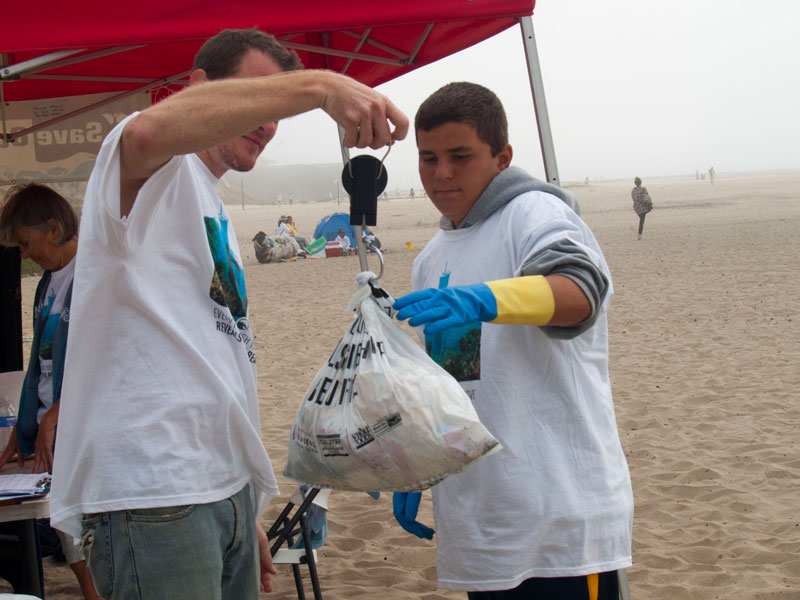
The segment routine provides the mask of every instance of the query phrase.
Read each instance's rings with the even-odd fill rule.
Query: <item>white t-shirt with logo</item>
[[[78,537],[81,513],[216,502],[230,496],[252,481],[256,495],[256,514],[260,514],[270,497],[279,493],[270,461],[261,440],[252,332],[248,323],[246,290],[237,241],[226,210],[215,191],[217,179],[195,154],[174,157],[145,182],[128,217],[119,219],[120,137],[127,118],[108,135],[101,149],[84,200],[76,267],[51,498],[51,521],[55,527]]]
[[[446,364],[471,398],[481,421],[501,443],[504,449],[432,487],[438,552],[437,570],[440,587],[471,591],[512,589],[530,577],[576,576],[624,568],[631,564],[631,534],[633,502],[629,473],[617,432],[608,371],[606,310],[612,293],[610,288],[594,326],[571,340],[549,338],[541,328],[521,325],[496,325],[478,322],[426,338],[432,358]],[[609,272],[601,251],[590,230],[560,199],[540,191],[520,195],[482,222],[465,229],[439,231],[414,262],[413,289],[466,285],[518,276],[524,262],[565,237],[581,247],[611,282]]]
[[[40,423],[43,416],[53,405],[53,346],[54,336],[59,320],[64,319],[69,321],[69,314],[63,314],[65,298],[74,274],[75,257],[68,264],[56,271],[51,272],[48,286],[41,304],[37,309],[41,311],[41,330],[39,336],[39,360],[40,374],[38,382],[38,388],[39,408],[37,412],[37,423]]]

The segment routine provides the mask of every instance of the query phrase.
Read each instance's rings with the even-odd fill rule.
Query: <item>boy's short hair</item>
[[[498,97],[490,90],[478,84],[467,82],[453,82],[442,87],[427,98],[420,106],[415,117],[415,133],[421,130],[427,131],[450,122],[465,123],[475,128],[479,139],[489,145],[494,157],[508,144],[508,128],[506,114]]]
[[[18,246],[17,230],[21,228],[45,231],[48,220],[53,219],[61,233],[60,238],[54,243],[61,245],[71,240],[78,234],[79,222],[74,210],[63,196],[48,186],[36,183],[14,185],[6,195],[0,208],[0,244],[11,247]]]
[[[259,50],[272,58],[283,71],[301,70],[303,66],[297,53],[282,46],[274,37],[255,28],[249,29],[226,29],[205,42],[196,54],[193,69],[204,69],[209,80],[225,79],[234,75],[239,66],[244,55],[251,49]]]

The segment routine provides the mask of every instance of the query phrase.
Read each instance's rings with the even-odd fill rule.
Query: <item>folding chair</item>
[[[306,521],[308,509],[320,491],[317,487],[309,489],[301,503],[297,505],[290,500],[267,533],[267,537],[272,543],[270,550],[274,564],[291,564],[295,583],[299,600],[305,600],[305,596],[300,568],[301,563],[307,565],[315,600],[322,600],[322,596],[316,567],[317,553],[312,547],[311,532]],[[295,538],[298,534],[303,542],[303,548],[294,549],[290,548],[295,542]],[[285,543],[287,548],[281,548]]]

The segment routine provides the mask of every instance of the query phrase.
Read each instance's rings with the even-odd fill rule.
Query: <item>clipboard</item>
[[[52,476],[48,473],[40,473],[38,474],[0,474],[0,505],[17,504],[29,500],[46,497],[49,493]]]

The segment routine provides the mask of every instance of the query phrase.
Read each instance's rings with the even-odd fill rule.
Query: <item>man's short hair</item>
[[[70,204],[56,191],[45,185],[33,183],[12,186],[6,195],[0,209],[0,244],[11,247],[18,246],[17,229],[22,228],[45,231],[48,220],[53,219],[62,235],[55,243],[61,245],[73,239],[78,233],[79,221]]]
[[[506,114],[498,97],[490,90],[480,85],[468,82],[453,82],[444,86],[429,96],[420,106],[415,117],[415,132],[428,131],[436,127],[452,122],[467,124],[475,128],[479,139],[489,145],[494,157],[508,144],[508,128]]]
[[[233,76],[236,72],[244,55],[251,49],[259,50],[274,60],[283,71],[301,70],[303,66],[297,53],[282,46],[274,37],[254,28],[249,29],[228,29],[223,31],[206,41],[196,54],[193,69],[203,69],[210,80],[224,79]]]

